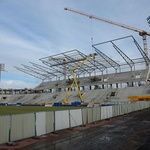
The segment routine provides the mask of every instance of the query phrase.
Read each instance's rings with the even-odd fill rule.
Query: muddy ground
[[[34,144],[27,146],[23,148],[20,148],[16,146],[16,149],[27,150],[149,150],[150,148],[150,108],[144,110],[132,113],[119,117],[114,118],[107,120],[101,121],[94,124],[91,124],[84,127],[79,127],[72,129],[61,131],[57,132],[59,133],[54,133],[40,139],[36,139],[36,142],[33,142]],[[15,150],[15,146],[13,146],[14,148]]]

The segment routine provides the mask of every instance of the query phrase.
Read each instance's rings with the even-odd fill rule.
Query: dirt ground
[[[149,150],[150,148],[150,108],[144,110],[132,113],[119,117],[114,118],[107,120],[102,121],[91,124],[84,127],[79,127],[72,129],[61,131],[57,132],[59,133],[54,133],[40,139],[35,139],[33,140],[37,140],[31,145],[23,148],[20,146],[21,148],[13,146],[10,146],[15,149],[28,150]],[[30,143],[31,141],[32,139],[30,139]]]

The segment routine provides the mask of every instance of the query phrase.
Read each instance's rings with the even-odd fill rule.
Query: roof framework
[[[130,71],[135,70],[135,65],[138,64],[146,64],[146,66],[149,66],[149,59],[133,36],[128,36],[121,38],[96,44],[92,46],[94,48],[95,52],[93,58],[92,58],[85,62],[82,66],[78,67],[75,71],[76,75],[81,77],[95,75],[99,73],[100,74],[104,74],[104,72],[109,73],[106,71],[110,68],[116,72],[117,74],[118,70],[120,72],[122,67],[127,65],[130,70]],[[79,63],[84,60],[89,56],[75,49],[70,51],[65,52],[50,56],[38,59],[42,62],[42,65],[36,64],[32,62],[29,63],[33,66],[23,65],[22,64],[23,68],[18,67],[14,67],[18,70],[28,74],[42,80],[42,81],[46,80],[58,80],[70,78],[72,69],[74,67]],[[131,38],[136,47],[139,51],[142,57],[134,59],[131,58],[117,46],[115,42],[119,40],[125,39],[127,38]],[[109,56],[107,55],[98,48],[99,45],[108,44],[106,43],[111,43],[113,49],[115,49],[117,53],[121,56],[122,60],[125,60],[124,64],[120,63],[119,63]]]

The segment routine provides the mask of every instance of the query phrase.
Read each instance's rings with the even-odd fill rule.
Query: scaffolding
[[[145,63],[147,68],[148,66],[149,68],[149,59],[138,43],[134,38],[133,36],[125,36],[127,37],[123,37],[116,39],[100,43],[92,45],[96,55],[81,66],[75,70],[75,73],[77,78],[94,76],[95,78],[99,75],[103,75],[115,73],[119,73],[129,71],[133,71],[143,69],[142,67],[145,67]],[[74,66],[86,59],[89,54],[87,55],[78,50],[74,49],[76,50],[72,50],[54,55],[49,56],[42,58],[39,59],[42,64],[38,64],[31,62],[30,61],[30,65],[26,65],[22,64],[22,67],[17,67],[15,66],[16,69],[30,75],[42,80],[42,82],[49,81],[54,81],[65,80],[69,81],[69,79],[73,77],[71,71]],[[128,39],[133,42],[131,43],[133,44],[135,49],[132,49],[133,55],[138,49],[140,56],[135,58],[131,57],[125,53],[125,51],[120,48],[118,44],[118,41],[125,42],[121,40],[125,40]],[[106,48],[110,53],[114,54],[111,56],[105,53]],[[108,48],[108,43],[111,47],[109,51]],[[117,56],[118,53],[118,58],[112,57],[115,56]],[[104,46],[107,47],[103,49]],[[129,47],[130,49],[130,45],[129,43]],[[114,52],[111,51],[113,50]]]

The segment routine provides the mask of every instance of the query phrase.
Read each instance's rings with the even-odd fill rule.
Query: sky
[[[14,66],[23,68],[21,64],[32,65],[28,62],[33,62],[39,64],[41,63],[39,59],[45,57],[76,49],[86,54],[93,52],[92,45],[98,43],[126,36],[133,35],[134,37],[142,47],[142,37],[136,32],[119,27],[83,16],[64,10],[64,7],[69,7],[79,11],[82,11],[100,17],[128,25],[150,32],[150,28],[146,20],[150,13],[150,0],[123,0],[125,1],[117,0],[73,0],[54,0],[56,1],[48,0],[0,0],[0,63],[5,64],[5,71],[1,71],[1,77],[0,88],[33,88],[40,84],[41,80],[19,71]],[[128,48],[127,52],[133,56],[138,52]],[[150,50],[150,37],[147,37],[147,42]],[[113,58],[113,52],[109,52],[111,55]],[[123,46],[128,47],[128,44]],[[90,39],[93,38],[93,41]]]

